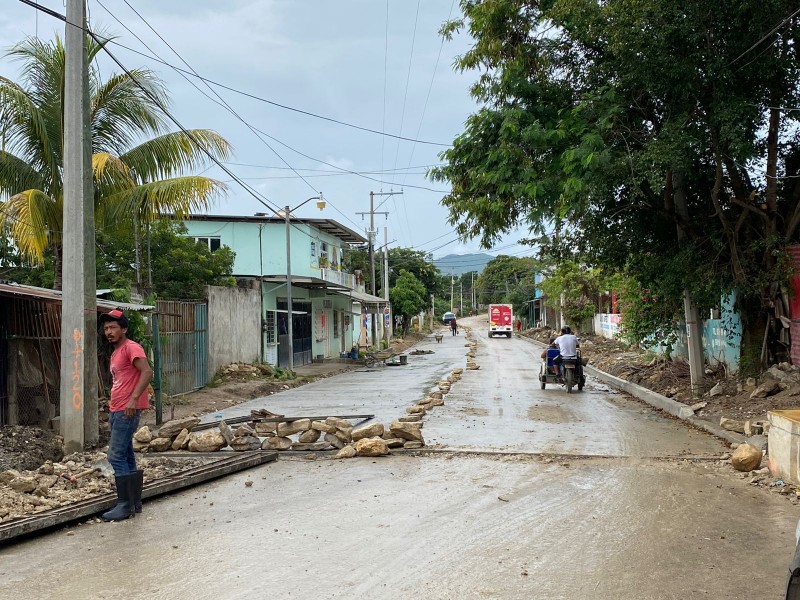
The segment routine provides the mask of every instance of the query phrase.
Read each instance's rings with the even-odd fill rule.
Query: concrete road
[[[536,348],[520,340],[478,338],[480,371],[467,373],[446,398],[447,403],[427,416],[423,432],[440,450],[424,455],[338,461],[284,454],[278,462],[147,504],[144,515],[119,524],[84,524],[0,549],[0,597],[27,598],[331,598],[386,597],[438,599],[586,599],[778,598],[794,545],[794,528],[800,512],[784,498],[754,488],[714,462],[686,460],[722,451],[719,442],[592,383],[583,394],[568,397],[560,388],[541,390],[535,384]],[[437,351],[403,371],[402,366],[373,373],[350,373],[269,398],[267,408],[300,413],[332,407],[359,412],[368,407],[384,421],[398,415],[456,362],[463,366],[463,336],[427,346]],[[365,381],[382,381],[385,390],[373,390]]]

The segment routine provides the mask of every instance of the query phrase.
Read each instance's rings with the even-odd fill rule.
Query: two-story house
[[[372,320],[376,319],[379,326],[388,303],[384,300],[366,293],[357,275],[342,270],[343,251],[350,246],[367,244],[368,240],[361,235],[333,220],[317,218],[297,218],[291,215],[289,232],[290,236],[292,292],[292,317],[294,365],[308,364],[314,359],[336,357],[355,346],[371,345],[377,341],[372,339]],[[241,285],[249,282],[261,292],[261,315],[253,315],[254,326],[260,326],[262,333],[262,358],[265,362],[280,366],[288,365],[288,327],[286,239],[286,224],[283,214],[271,215],[260,213],[250,216],[194,215],[184,222],[190,236],[208,245],[212,251],[226,244],[236,253],[233,273]],[[382,335],[383,327],[376,326],[377,340]]]

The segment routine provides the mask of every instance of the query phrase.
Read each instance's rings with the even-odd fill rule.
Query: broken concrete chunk
[[[336,430],[336,426],[322,421],[312,421],[311,426],[312,429],[325,433],[332,433]]]
[[[158,437],[167,438],[173,438],[179,434],[184,428],[190,431],[199,423],[199,419],[194,417],[187,417],[185,418],[177,419],[166,422],[159,428]]]
[[[401,438],[391,437],[393,438],[385,439],[386,445],[387,443],[388,448],[399,448],[403,447],[406,441]]]
[[[12,479],[8,482],[9,487],[14,490],[21,493],[31,493],[37,488],[38,484],[34,477],[23,476],[19,476]]]
[[[278,423],[276,431],[278,436],[286,437],[298,433],[311,429],[311,420],[306,418],[307,419],[301,419],[289,422],[284,422]]]
[[[744,423],[740,421],[724,417],[720,417],[720,426],[724,429],[735,432],[739,433],[744,434]]]
[[[328,417],[325,421],[327,424],[332,425],[338,429],[352,428],[352,423],[348,420],[337,417]]]
[[[424,445],[422,442],[418,441],[406,441],[404,444],[404,449],[418,449],[423,447]]]
[[[341,449],[345,447],[347,442],[342,440],[334,433],[325,433],[324,440],[336,448]]]
[[[777,393],[781,390],[780,383],[774,380],[768,380],[759,386],[751,393],[750,398],[755,399],[765,398]]]
[[[188,429],[183,429],[178,435],[172,443],[172,450],[176,451],[181,450],[188,446],[188,438],[190,433]]]
[[[148,445],[148,449],[154,452],[163,452],[172,448],[172,439],[167,437],[159,437],[153,439]]]
[[[224,419],[219,422],[219,431],[226,443],[226,445],[230,443],[233,439],[233,433],[230,427]]]
[[[275,450],[289,450],[292,446],[293,442],[290,438],[279,436],[273,436],[275,437],[270,437],[265,440],[262,445],[262,449]]]
[[[763,421],[749,420],[744,423],[744,436],[749,437],[756,435],[760,435],[764,434],[764,428]]]
[[[739,471],[746,472],[752,471],[760,467],[762,458],[762,451],[751,444],[746,443],[740,445],[734,452],[731,458],[731,463],[734,468]]]
[[[353,429],[351,433],[352,439],[354,441],[370,437],[378,437],[383,435],[384,431],[384,424],[377,422],[359,426]]]
[[[300,433],[298,439],[300,443],[305,444],[312,444],[318,441],[321,435],[321,431],[313,429],[309,429]]]
[[[359,439],[355,444],[355,450],[359,456],[369,456],[373,457],[378,456],[384,456],[389,454],[389,449],[386,441],[378,437],[372,437]]]
[[[195,452],[215,452],[225,447],[228,443],[220,431],[213,430],[209,430],[190,434],[188,449]]]
[[[331,445],[327,442],[323,441],[322,442],[306,443],[293,443],[291,449],[293,451],[310,451],[315,452],[320,451],[327,450],[331,449]]]
[[[338,451],[334,458],[341,459],[352,458],[356,456],[357,452],[354,446],[350,445],[346,445]]]
[[[154,438],[148,426],[143,426],[136,431],[133,437],[134,440],[144,444],[148,444]]]
[[[712,397],[718,396],[723,394],[725,387],[721,381],[714,385],[709,392],[709,396]]]
[[[390,425],[390,432],[396,436],[396,437],[411,441],[416,441],[425,442],[419,426],[417,423],[412,423],[396,421]]]
[[[259,450],[262,444],[259,438],[254,436],[238,436],[233,439],[230,445],[233,450],[238,452]]]
[[[265,436],[276,432],[276,428],[277,424],[270,422],[255,422],[255,431],[257,435],[261,436]]]

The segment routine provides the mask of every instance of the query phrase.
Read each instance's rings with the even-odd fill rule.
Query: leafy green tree
[[[184,174],[207,164],[207,153],[223,159],[230,155],[229,145],[222,137],[210,130],[198,129],[188,132],[169,132],[162,108],[170,102],[162,82],[149,70],[136,69],[129,74],[112,74],[104,81],[94,61],[102,47],[89,37],[90,81],[90,120],[97,229],[131,229],[135,221],[145,223],[169,212],[181,218],[193,210],[207,208],[214,197],[225,189],[222,183],[211,178]],[[0,200],[0,225],[6,226],[20,252],[31,264],[42,264],[48,247],[52,250],[55,264],[54,286],[60,289],[62,268],[63,156],[62,139],[65,50],[59,37],[49,42],[32,37],[12,48],[6,55],[23,63],[22,84],[0,76]]]
[[[466,27],[476,42],[457,61],[456,68],[481,72],[471,91],[482,107],[467,120],[465,130],[442,155],[445,165],[431,171],[434,179],[450,182],[453,191],[443,199],[460,234],[479,238],[486,248],[521,222],[527,224],[534,236],[548,235],[555,256],[558,243],[578,248],[589,264],[621,269],[645,287],[653,269],[636,258],[653,254],[664,266],[665,287],[672,287],[672,274],[683,268],[682,286],[707,299],[737,287],[748,344],[763,334],[763,306],[782,301],[778,292],[787,272],[782,248],[797,241],[800,222],[800,112],[781,108],[795,106],[800,84],[797,40],[800,21],[786,18],[798,8],[794,0],[731,2],[657,0],[561,1],[542,3],[525,0],[461,0],[464,17],[445,26],[445,36]],[[678,262],[684,250],[692,253],[691,261]]]
[[[480,303],[485,304],[507,302],[510,294],[519,288],[523,288],[529,292],[528,298],[524,302],[534,297],[534,275],[537,268],[537,261],[529,257],[516,257],[500,255],[488,263],[475,282],[476,289]],[[514,308],[518,311],[523,309],[519,307]]]
[[[403,270],[413,273],[417,280],[423,284],[428,294],[441,292],[439,269],[433,264],[431,254],[411,248],[396,247],[389,249],[389,285],[390,289],[395,286],[398,278]]]
[[[395,315],[403,315],[403,334],[406,334],[410,325],[411,317],[426,309],[429,304],[429,298],[425,286],[417,279],[413,273],[405,270],[401,270],[394,287],[390,288],[390,299]]]
[[[185,236],[187,229],[181,224],[175,224],[165,221],[160,221],[155,224],[151,233],[153,290],[156,295],[163,298],[178,299],[200,299],[205,297],[207,285],[235,286],[236,282],[232,275],[235,254],[229,247],[224,246],[213,252],[205,245]]]

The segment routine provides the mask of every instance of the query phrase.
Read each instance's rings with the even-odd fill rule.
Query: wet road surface
[[[376,596],[434,599],[599,599],[778,598],[794,545],[794,527],[800,512],[785,499],[752,487],[715,463],[680,458],[718,453],[720,443],[623,397],[595,388],[568,398],[560,387],[543,391],[522,381],[535,375],[537,349],[519,340],[483,340],[478,331],[480,372],[467,372],[441,406],[428,415],[423,430],[429,442],[443,445],[438,453],[340,461],[283,454],[280,461],[146,504],[144,516],[117,524],[87,524],[54,532],[0,549],[0,598],[148,598],[170,600],[189,598],[352,598]],[[367,407],[384,422],[398,415],[453,366],[463,366],[464,338],[429,346],[437,352],[408,367],[414,381],[399,367],[376,372],[387,389],[377,390],[363,383],[376,374],[350,373],[270,397],[266,407],[300,413],[328,406],[361,413]],[[503,366],[510,362],[519,367],[519,378]],[[590,457],[546,456],[549,452]],[[490,455],[508,449],[516,455]]]

